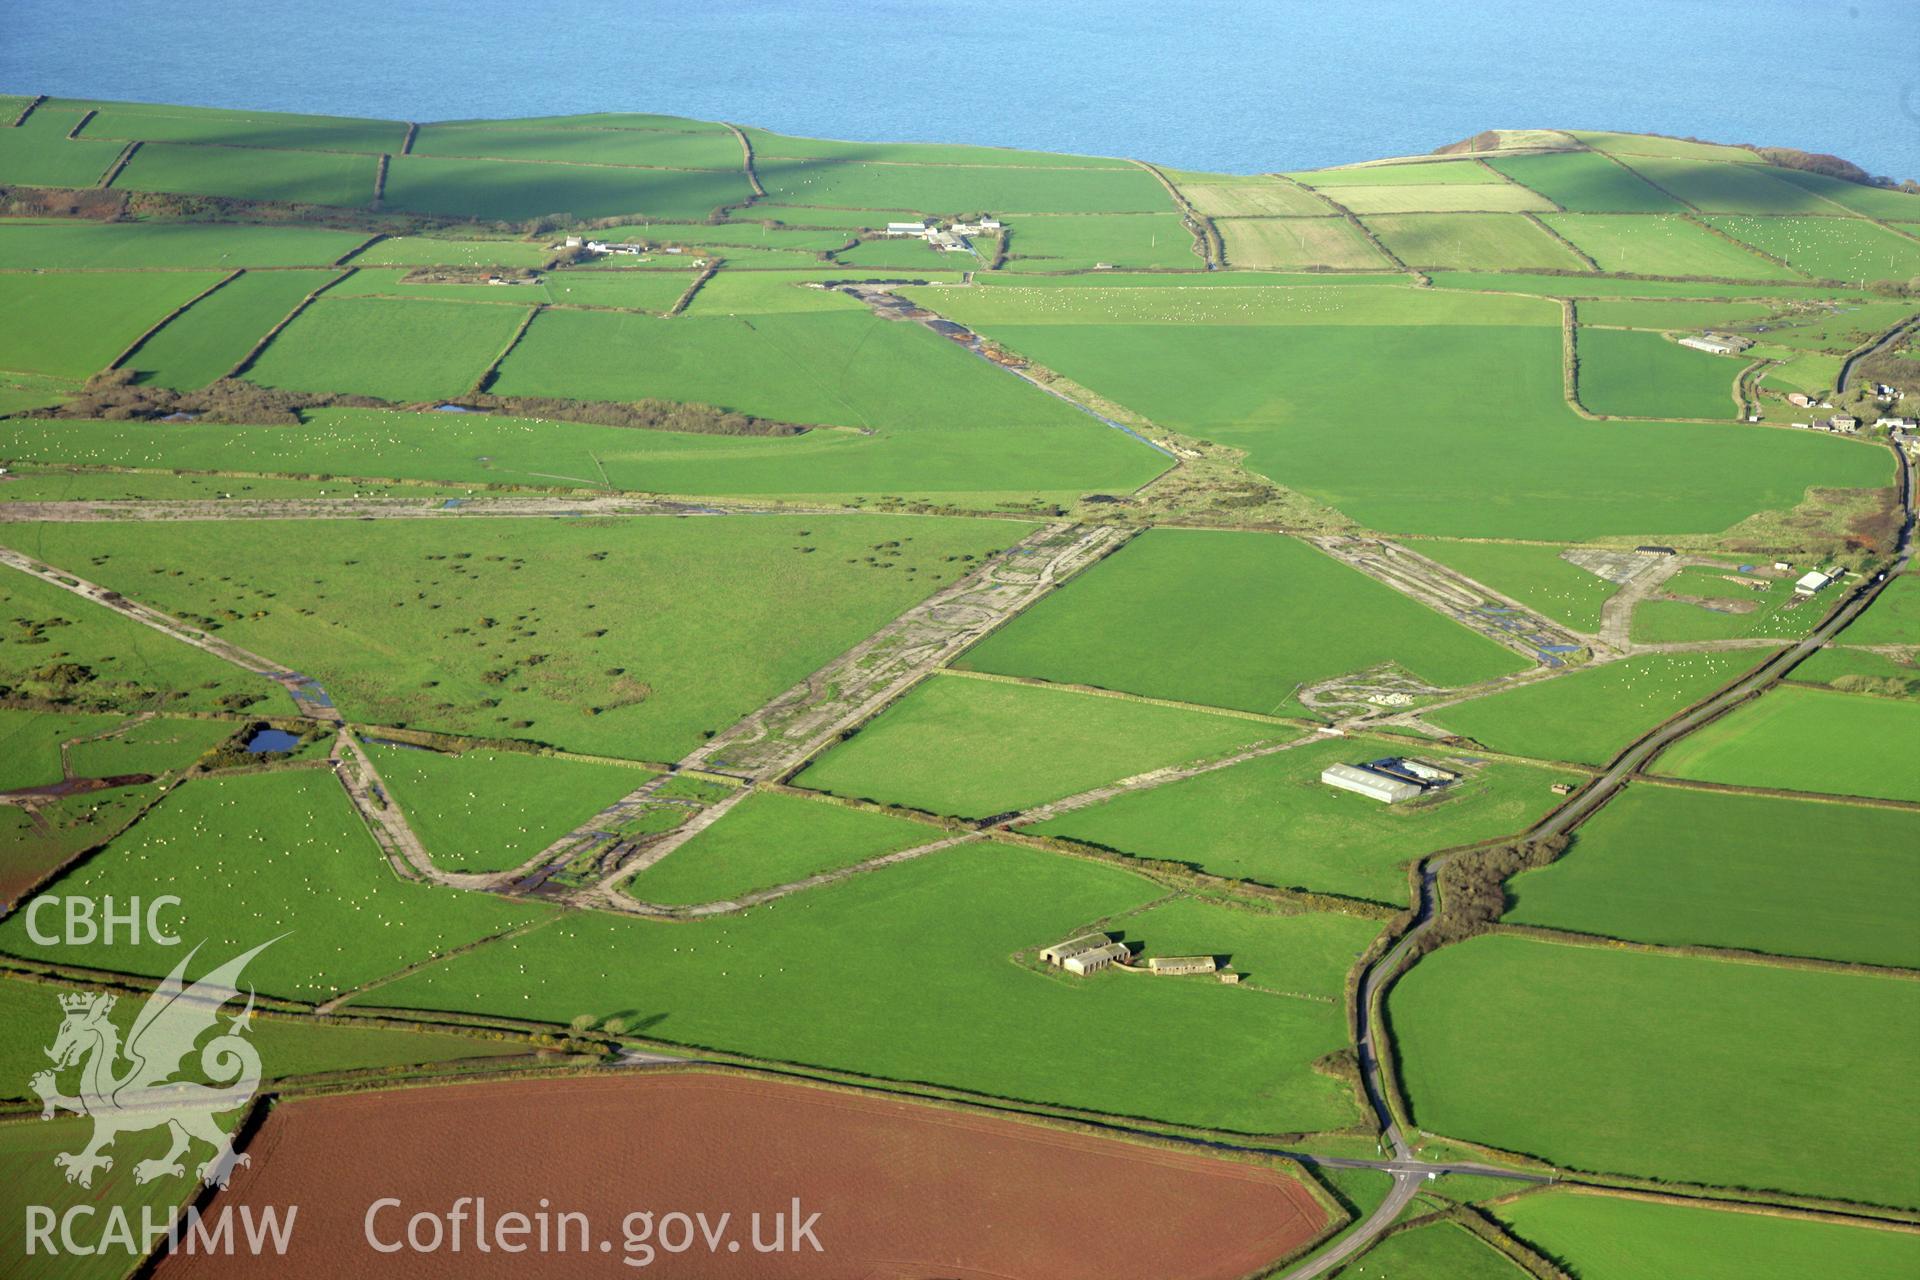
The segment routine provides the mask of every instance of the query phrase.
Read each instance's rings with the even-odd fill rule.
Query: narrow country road
[[[1914,476],[1911,460],[1896,452],[1902,521],[1893,556],[1886,569],[1855,588],[1822,624],[1798,643],[1773,656],[1745,677],[1661,725],[1622,752],[1607,769],[1526,834],[1534,839],[1568,833],[1590,816],[1665,749],[1750,698],[1767,690],[1847,627],[1910,565],[1915,525]],[[1380,1207],[1335,1247],[1283,1275],[1282,1280],[1310,1280],[1333,1269],[1363,1249],[1388,1228],[1414,1196],[1425,1173],[1445,1170],[1415,1161],[1386,1097],[1380,1057],[1391,1049],[1383,1044],[1373,1011],[1386,985],[1393,980],[1421,935],[1433,922],[1439,859],[1423,865],[1415,920],[1395,945],[1363,973],[1357,996],[1357,1053],[1365,1091],[1396,1161],[1377,1166],[1394,1172],[1395,1186]]]

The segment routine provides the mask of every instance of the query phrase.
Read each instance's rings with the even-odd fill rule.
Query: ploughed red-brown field
[[[752,1280],[855,1280],[1166,1277],[1227,1280],[1259,1273],[1321,1233],[1329,1215],[1300,1182],[1279,1169],[885,1098],[727,1074],[676,1072],[615,1077],[447,1086],[284,1102],[245,1147],[253,1159],[206,1211],[299,1207],[286,1257],[174,1255],[159,1270],[163,1277],[514,1277],[658,1275]],[[484,1209],[468,1202],[456,1236],[452,1212],[461,1197],[485,1198]]]

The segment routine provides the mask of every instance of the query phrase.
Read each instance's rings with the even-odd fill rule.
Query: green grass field
[[[371,268],[358,270],[329,291],[329,298],[379,297],[467,302],[478,305],[521,306],[535,302],[578,307],[616,308],[661,313],[667,311],[688,288],[694,277],[691,271],[616,271],[576,270],[547,274],[538,283],[492,286],[482,283],[405,283],[409,271],[402,268]]]
[[[1920,221],[1920,198],[1910,192],[1866,186],[1810,172],[1787,169],[1768,170],[1770,175],[1816,194],[1831,202],[1870,218],[1912,222]]]
[[[226,375],[247,352],[309,293],[339,276],[339,272],[319,270],[249,271],[182,312],[139,348],[126,366],[140,372],[142,381],[180,389],[198,388]]]
[[[1479,185],[1499,181],[1473,159],[1411,163],[1377,164],[1297,172],[1287,175],[1311,187],[1332,189],[1339,193],[1349,190],[1385,186],[1434,185]]]
[[[1269,178],[1249,178],[1226,175],[1188,175],[1170,172],[1180,191],[1199,213],[1214,217],[1319,216],[1333,213],[1331,207],[1313,193],[1291,183]]]
[[[580,128],[532,123],[452,122],[426,125],[418,131],[409,154],[682,169],[739,170],[745,161],[740,144],[727,131],[707,129],[693,132],[645,129]]]
[[[9,304],[0,310],[0,364],[12,370],[82,379],[100,372],[148,328],[222,278],[217,271],[38,273],[1,276]]]
[[[1564,559],[1558,547],[1510,543],[1422,540],[1411,543],[1409,549],[1458,571],[1580,632],[1597,632],[1605,602],[1618,592],[1619,586]]]
[[[1111,973],[1085,980],[1033,970],[1012,959],[1162,897],[1161,888],[1125,871],[1031,850],[984,844],[943,851],[730,917],[673,925],[585,913],[503,944],[488,946],[372,993],[367,1002],[390,1007],[508,1010],[521,1016],[563,1023],[580,1014],[621,1014],[654,1038],[1048,1103],[1254,1132],[1286,1132],[1344,1126],[1358,1115],[1348,1086],[1311,1070],[1308,1063],[1341,1045],[1344,1033],[1337,985],[1302,1000],[1214,984]],[[1241,1064],[1233,1073],[1210,1068],[1224,1059]]]
[[[1810,300],[1863,295],[1796,280],[1758,283],[1730,283],[1724,280],[1638,279],[1593,275],[1553,275],[1513,273],[1430,272],[1434,286],[1441,289],[1533,294],[1548,297],[1619,299],[1744,299],[1767,298]]]
[[[277,227],[233,223],[49,222],[0,223],[0,269],[128,269],[154,267],[256,267],[323,266],[333,262],[370,238],[355,232],[293,226]]]
[[[34,536],[43,556],[86,563],[90,575],[160,607],[215,623],[224,637],[312,674],[356,721],[521,738],[602,754],[670,761],[793,684],[1033,526],[996,520],[783,516],[715,520],[263,522],[249,527],[245,563],[236,563],[232,526],[209,522],[42,526]]]
[[[1350,221],[1341,218],[1223,218],[1217,222],[1227,262],[1237,268],[1285,270],[1312,267],[1347,269],[1383,268],[1390,265],[1385,258]]]
[[[234,735],[240,726],[231,721],[159,717],[133,724],[115,737],[75,743],[67,752],[75,777],[106,777],[139,773],[162,774],[187,767],[212,747]]]
[[[216,963],[278,937],[247,969],[263,993],[316,1001],[544,914],[546,908],[396,879],[336,780],[326,768],[288,772],[197,779],[183,785],[105,851],[58,881],[60,893],[92,897],[179,896],[181,904],[162,913],[167,928]],[[22,917],[0,924],[0,946],[12,955],[152,976],[165,976],[185,953],[142,938],[140,945],[41,946],[30,939]]]
[[[211,144],[234,147],[370,153],[399,152],[407,129],[401,121],[140,103],[55,99],[47,105],[66,109],[95,109],[97,113],[80,136],[112,139]]]
[[[1341,989],[1346,977],[1379,930],[1378,921],[1339,913],[1278,909],[1266,910],[1190,897],[1162,901],[1137,912],[1113,916],[1104,927],[1135,948],[1137,963],[1152,957],[1206,955],[1241,974],[1245,983],[1256,990],[1309,998]]]
[[[1174,207],[1170,195],[1151,174],[1137,167],[1046,169],[1029,166],[888,165],[756,158],[755,169],[771,200],[779,203],[874,210],[910,209],[925,214],[959,214],[988,209],[1000,216],[1027,213],[1113,213],[1169,211]],[[798,225],[803,218],[782,218]]]
[[[1580,828],[1572,851],[1547,868],[1522,874],[1510,883],[1509,920],[1637,941],[1677,945],[1689,943],[1888,966],[1920,967],[1920,937],[1904,925],[1920,912],[1920,877],[1915,877],[1915,850],[1920,848],[1920,815],[1906,811],[1638,785],[1630,787]]]
[[[1777,303],[1750,301],[1738,302],[1673,299],[1612,299],[1581,300],[1576,309],[1581,325],[1675,332],[1706,329],[1722,330],[1746,326],[1776,318],[1782,314],[1782,309]]]
[[[755,315],[750,318],[691,314],[671,320],[641,316],[552,311],[539,316],[502,366],[493,389],[502,395],[559,395],[587,399],[629,400],[650,397],[709,403],[781,421],[866,428],[1048,426],[1081,418],[1072,408],[995,369],[925,329],[882,320],[842,298],[840,307],[825,313]]]
[[[1901,1280],[1920,1268],[1920,1233],[1764,1213],[1678,1205],[1620,1197],[1551,1191],[1529,1195],[1492,1211],[1522,1240],[1576,1268],[1581,1280],[1666,1280],[1683,1275],[1692,1280],[1795,1280],[1816,1275],[1843,1275],[1853,1280]]]
[[[1367,225],[1395,255],[1411,266],[1476,270],[1515,270],[1553,268],[1575,271],[1586,269],[1583,261],[1563,244],[1518,214],[1482,213],[1382,214],[1366,216]]]
[[[1369,216],[1379,214],[1547,211],[1555,208],[1551,202],[1528,188],[1509,182],[1492,180],[1479,184],[1370,185],[1334,188],[1326,193],[1352,212]]]
[[[1432,712],[1430,721],[1495,750],[1539,758],[1602,765],[1644,732],[1749,670],[1766,656],[1763,650],[1639,656],[1571,673]]]
[[[1564,152],[1543,154],[1488,157],[1487,163],[1508,177],[1544,195],[1565,210],[1588,213],[1662,213],[1679,211],[1682,206],[1627,168],[1595,152]]]
[[[1339,1274],[1367,1280],[1518,1280],[1529,1274],[1467,1228],[1454,1223],[1442,1221],[1390,1233]]]
[[[1626,217],[1599,213],[1542,214],[1542,220],[1594,259],[1602,271],[1653,276],[1698,276],[1741,280],[1770,278],[1799,279],[1793,273],[1704,228],[1679,216]],[[1709,292],[1696,292],[1689,296],[1724,296],[1717,286]]]
[[[1572,540],[1609,534],[1718,532],[1761,510],[1782,510],[1799,504],[1810,484],[1849,488],[1886,484],[1886,458],[1802,433],[1752,431],[1738,426],[1582,422],[1564,403],[1559,306],[1536,298],[1369,286],[1303,288],[1166,288],[913,290],[913,297],[1163,425],[1248,451],[1248,468],[1337,508],[1369,527],[1392,532]],[[1419,413],[1404,413],[1365,394],[1369,374],[1417,390]]]
[[[1193,864],[1208,873],[1271,885],[1342,894],[1399,905],[1409,901],[1407,862],[1424,854],[1522,831],[1557,802],[1549,787],[1571,776],[1514,764],[1490,763],[1447,790],[1418,802],[1390,807],[1320,783],[1320,771],[1336,762],[1357,763],[1406,750],[1374,739],[1316,741],[1180,782],[1124,795],[1029,828],[1033,833],[1071,838],[1141,856]]]
[[[41,805],[33,816],[20,806],[0,806],[0,902],[10,906],[57,871],[69,858],[105,843],[137,817],[144,807],[159,797],[163,784],[153,783],[67,797]]]
[[[880,813],[778,793],[756,792],[680,848],[623,883],[624,892],[643,901],[668,905],[687,905],[726,900],[754,890],[771,888],[945,837],[940,829]]]
[[[956,816],[984,817],[1029,807],[1149,770],[1220,755],[1262,740],[1285,740],[1294,731],[1275,725],[1057,689],[947,676],[923,683],[855,736],[831,750],[795,779],[799,786]]]
[[[1748,362],[1738,357],[1723,357],[1682,347],[1657,333],[1582,326],[1577,332],[1576,346],[1579,362],[1579,391],[1582,403],[1594,413],[1627,417],[1725,419],[1733,415],[1736,407],[1732,391],[1733,381]]]
[[[745,201],[751,194],[742,171],[632,169],[572,164],[407,155],[391,159],[384,194],[384,207],[395,210],[511,221],[562,214],[581,219],[644,215],[670,221],[699,221],[723,205]]]
[[[124,144],[103,140],[67,139],[66,135],[80,122],[82,111],[37,108],[21,126],[0,128],[0,181],[10,185],[58,187],[89,187],[95,185],[122,152]]]
[[[8,569],[0,579],[0,683],[28,697],[78,697],[88,704],[128,711],[168,709],[205,711],[236,703],[264,712],[292,712],[293,706],[275,685],[186,644],[23,573]],[[93,551],[74,547],[76,563],[85,566]],[[82,670],[52,670],[70,665]]]
[[[0,710],[0,791],[50,785],[63,778],[60,744],[68,740],[109,730],[122,722],[121,717],[105,714],[77,714],[24,710]]]
[[[1904,281],[1920,273],[1920,239],[1910,238],[1861,219],[1718,216],[1708,219],[1709,224],[1815,277],[1858,283],[1880,280]]]
[[[1739,638],[1798,638],[1813,628],[1825,615],[1827,603],[1810,601],[1794,592],[1791,578],[1785,575],[1769,579],[1738,572],[1733,564],[1717,568],[1690,566],[1668,580],[1661,590],[1684,599],[1649,599],[1635,607],[1630,634],[1635,642],[1662,643]],[[1745,611],[1722,612],[1701,602],[1724,602]]]
[[[1029,166],[1044,168],[1135,169],[1129,161],[1121,159],[948,143],[846,141],[789,136],[754,127],[743,128],[758,158],[858,161],[912,165]]]
[[[1771,1189],[1906,1207],[1920,1200],[1920,1118],[1895,1105],[1911,1056],[1920,1050],[1920,982],[1495,937],[1481,937],[1427,956],[1390,992],[1390,1011],[1405,1089],[1422,1128],[1544,1158],[1567,1166],[1686,1182]]]
[[[367,746],[371,760],[437,866],[454,871],[489,871],[516,868],[604,807],[642,785],[653,774],[623,766],[564,760],[521,753],[478,750],[454,754],[373,742]]]
[[[530,1045],[443,1032],[409,1030],[371,1025],[357,1026],[255,1012],[249,1036],[261,1052],[264,1078],[271,1081],[335,1071],[386,1068],[469,1058],[484,1058],[530,1052]],[[0,1024],[19,1031],[0,1051],[0,1097],[39,1100],[26,1086],[33,1073],[48,1066],[40,1046],[50,1043],[61,1016],[57,998],[70,990],[69,986],[12,978],[0,982]],[[122,994],[110,1019],[125,1034],[143,1004],[141,998]],[[189,968],[189,980],[229,957],[201,956]]]
[[[1642,176],[1702,212],[1772,214],[1837,212],[1833,205],[1804,188],[1775,176],[1788,171],[1755,164],[1703,164],[1685,157],[1634,156],[1625,161]]]
[[[1802,687],[1785,687],[1748,702],[1670,748],[1655,761],[1654,770],[1668,776],[1757,787],[1872,797],[1920,802],[1920,763],[1900,754],[1861,756],[1862,744],[1910,741],[1920,730],[1920,704]]]
[[[1863,645],[1920,645],[1920,573],[1909,571],[1896,576],[1866,612],[1849,625],[1839,638],[1843,643]]]
[[[287,150],[235,150],[230,147],[167,143],[144,143],[114,181],[115,188],[131,191],[186,193],[252,200],[353,207],[366,207],[373,201],[377,162],[373,155]]]
[[[973,648],[959,662],[968,669],[1089,685],[1158,697],[1270,714],[1297,709],[1294,698],[1302,685],[1391,661],[1440,686],[1464,685],[1526,668],[1526,660],[1300,541],[1261,533],[1156,530],[1146,533]]]
[[[42,1123],[36,1114],[0,1126],[0,1211],[13,1221],[24,1222],[31,1206],[43,1206],[57,1214],[83,1209],[75,1219],[76,1243],[96,1246],[108,1220],[101,1212],[101,1204],[125,1211],[137,1237],[143,1208],[150,1209],[157,1222],[167,1222],[178,1203],[187,1197],[193,1185],[180,1179],[162,1178],[138,1185],[133,1176],[138,1159],[117,1160],[112,1168],[97,1174],[88,1190],[68,1182],[54,1159],[57,1153],[83,1150],[92,1134],[92,1120],[70,1115]],[[39,1250],[27,1253],[24,1232],[10,1249],[9,1276],[24,1280],[124,1280],[145,1256],[139,1243],[128,1247],[115,1242],[102,1251],[86,1254]],[[166,1146],[159,1133],[150,1131],[125,1138],[119,1146],[138,1150],[140,1159],[163,1154]],[[223,1127],[232,1127],[229,1117],[218,1118]]]
[[[1202,265],[1192,234],[1184,227],[1181,215],[1172,212],[1157,214],[1081,214],[1031,215],[1012,223],[1014,266],[1018,269],[1049,270],[1079,270],[1105,263],[1117,267],[1148,267],[1196,270]]]
[[[1581,130],[1571,130],[1570,135],[1596,151],[1623,157],[1648,156],[1739,163],[1756,163],[1756,155],[1742,148],[1660,135]]]
[[[506,345],[527,313],[519,307],[465,305],[441,301],[322,297],[309,307],[271,342],[246,373],[248,378],[264,385],[298,390],[350,392],[401,402],[446,398],[466,391]]]
[[[441,265],[475,267],[481,266],[540,267],[554,256],[547,243],[496,239],[450,239],[403,235],[382,237],[352,257],[352,266],[407,266],[412,267]]]
[[[462,484],[496,483],[569,488],[616,488],[669,494],[758,496],[786,495],[865,500],[882,495],[921,496],[963,505],[1026,504],[1035,499],[1070,502],[1088,490],[1127,491],[1143,484],[1168,465],[1165,456],[1078,414],[1049,427],[933,427],[865,435],[828,431],[783,438],[707,436],[486,416],[337,410],[317,412],[303,426],[266,429],[216,424],[20,423],[6,433],[16,461],[35,456],[52,462],[226,469],[241,450],[258,468],[308,474],[371,475]],[[207,496],[164,488],[189,483],[166,476],[69,476],[58,492],[21,475],[0,486],[0,497],[38,491],[44,496],[104,497],[149,491],[155,496]],[[292,482],[212,480],[220,492],[296,485]],[[312,482],[297,482],[297,492],[312,493]]]
[[[1791,682],[1825,686],[1848,692],[1867,692],[1894,697],[1920,697],[1920,667],[1911,658],[1901,660],[1877,651],[1847,648],[1825,648],[1794,668],[1788,678]]]

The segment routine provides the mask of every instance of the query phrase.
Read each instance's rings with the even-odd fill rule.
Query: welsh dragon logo
[[[213,1118],[248,1104],[261,1080],[261,1057],[247,1037],[254,1005],[250,989],[244,1010],[227,1018],[227,1029],[206,1042],[199,1055],[200,1072],[212,1084],[180,1079],[200,1038],[219,1024],[222,1006],[238,996],[238,975],[271,941],[249,950],[187,987],[182,978],[198,947],[189,952],[145,1003],[127,1033],[124,1045],[110,1016],[118,997],[98,992],[61,995],[63,1020],[48,1054],[54,1068],[35,1074],[30,1085],[43,1101],[42,1120],[64,1109],[94,1120],[92,1139],[79,1151],[58,1153],[53,1159],[71,1181],[90,1188],[95,1170],[112,1168],[112,1157],[102,1153],[120,1134],[166,1127],[172,1144],[164,1156],[140,1161],[134,1168],[135,1182],[143,1184],[163,1176],[184,1176],[183,1158],[197,1142],[212,1146],[212,1155],[197,1167],[198,1177],[209,1186],[226,1186],[235,1167],[249,1163],[249,1156],[234,1152],[231,1139]],[[81,1068],[77,1095],[61,1093],[56,1076],[77,1064]]]

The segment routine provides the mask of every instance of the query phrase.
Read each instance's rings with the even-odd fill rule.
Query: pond
[[[269,727],[262,727],[254,732],[246,741],[245,748],[249,753],[262,753],[290,751],[299,745],[299,737],[295,734],[282,730]]]

